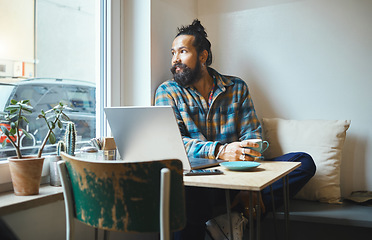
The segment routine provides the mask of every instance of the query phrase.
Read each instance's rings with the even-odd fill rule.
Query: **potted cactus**
[[[74,123],[70,121],[67,124],[65,135],[65,152],[70,155],[74,156],[75,155],[75,151],[77,135],[75,125]]]
[[[57,166],[57,162],[61,160],[60,152],[65,152],[69,154],[70,155],[74,155],[75,153],[76,141],[77,135],[75,125],[73,122],[69,121],[67,124],[65,135],[65,141],[59,141],[57,145],[57,154],[55,155],[51,155],[47,156],[50,166],[50,185],[55,186],[61,186],[61,183],[59,174]]]
[[[43,119],[49,130],[48,131],[38,150],[37,156],[23,156],[21,152],[20,135],[21,133],[26,135],[26,137],[31,137],[26,130],[21,128],[21,123],[23,122],[30,123],[26,115],[32,113],[33,108],[28,100],[17,101],[13,99],[10,105],[5,108],[6,112],[0,114],[3,117],[5,121],[10,122],[10,129],[0,125],[1,130],[15,149],[17,156],[12,157],[8,157],[10,170],[14,191],[16,195],[35,195],[39,193],[42,168],[44,160],[42,153],[45,146],[48,141],[53,145],[56,141],[56,137],[53,131],[57,127],[62,128],[63,126],[62,120],[69,120],[69,117],[64,112],[68,107],[62,103],[47,111],[42,110],[37,119]]]

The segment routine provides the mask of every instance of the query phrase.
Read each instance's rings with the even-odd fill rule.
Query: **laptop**
[[[220,160],[201,158],[188,158],[178,126],[175,115],[171,106],[152,106],[148,107],[108,107],[104,108],[105,113],[113,135],[121,160],[128,161],[149,161],[165,159],[178,159],[182,161],[184,171],[189,171],[192,169],[201,169],[219,165]]]

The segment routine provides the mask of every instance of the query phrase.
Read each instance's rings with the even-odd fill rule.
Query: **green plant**
[[[73,156],[75,151],[76,141],[77,135],[75,125],[73,122],[68,122],[65,134],[65,149],[66,153]]]
[[[26,115],[32,113],[33,107],[29,104],[29,100],[23,100],[18,102],[12,98],[11,104],[4,109],[9,112],[1,113],[6,122],[10,122],[10,129],[8,130],[5,126],[1,125],[1,130],[5,135],[15,149],[18,158],[22,158],[20,146],[20,132],[23,132],[27,137],[32,138],[27,131],[20,127],[22,121],[29,123],[28,118],[27,120]],[[3,143],[3,147],[5,146],[6,142],[4,139]]]
[[[76,141],[77,135],[75,125],[73,122],[68,122],[67,125],[65,135],[65,141],[59,141],[57,145],[57,156],[61,156],[60,155],[61,152],[65,152],[70,155],[74,155],[76,146]]]
[[[6,122],[10,122],[10,127],[9,131],[5,126],[0,126],[2,131],[6,136],[15,149],[18,158],[21,159],[22,157],[20,142],[20,131],[27,136],[25,137],[31,138],[30,134],[26,130],[21,128],[21,122],[24,121],[28,124],[29,122],[25,115],[32,113],[33,108],[28,100],[22,100],[17,102],[16,100],[12,99],[10,105],[5,108],[6,112],[5,113],[1,112],[0,115],[2,115]],[[48,131],[41,145],[38,150],[38,154],[37,157],[40,158],[42,154],[44,148],[48,140],[50,144],[54,144],[56,141],[56,137],[53,131],[56,127],[62,128],[63,126],[61,119],[62,118],[68,122],[69,118],[63,111],[70,108],[60,102],[58,105],[53,108],[46,111],[41,110],[41,112],[36,119],[44,119],[45,122],[49,130]]]
[[[64,141],[59,141],[57,145],[57,156],[60,156],[60,153],[65,151],[65,145]]]

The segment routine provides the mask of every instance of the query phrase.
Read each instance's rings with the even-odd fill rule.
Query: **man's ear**
[[[208,51],[206,50],[204,50],[200,53],[199,58],[200,62],[202,63],[206,63],[206,62],[208,58]]]

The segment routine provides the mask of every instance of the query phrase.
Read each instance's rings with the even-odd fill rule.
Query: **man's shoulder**
[[[241,85],[246,85],[245,81],[244,81],[239,77],[231,75],[220,74],[220,73],[213,69],[213,74],[218,78],[220,78],[223,83],[224,81],[224,85],[236,85],[234,84]]]
[[[236,76],[226,75],[222,75],[221,81],[222,79],[223,84],[225,87],[234,91],[237,89],[247,89],[248,87],[246,82],[240,78]]]
[[[180,86],[177,82],[172,79],[168,79],[170,80],[167,80],[163,82],[159,85],[159,87],[162,86],[169,86],[176,87],[180,87]]]
[[[178,95],[184,92],[184,89],[176,82],[172,79],[171,80],[167,80],[163,82],[158,86],[156,91],[156,95],[162,95],[167,94],[174,95]]]
[[[162,89],[168,89],[177,88],[179,87],[177,83],[174,80],[170,79],[171,80],[167,80],[163,82],[159,85],[157,89],[159,90]]]
[[[229,82],[230,81],[234,83],[241,84],[246,84],[245,81],[243,81],[240,77],[229,75],[223,75],[223,76],[226,80],[227,78]]]

